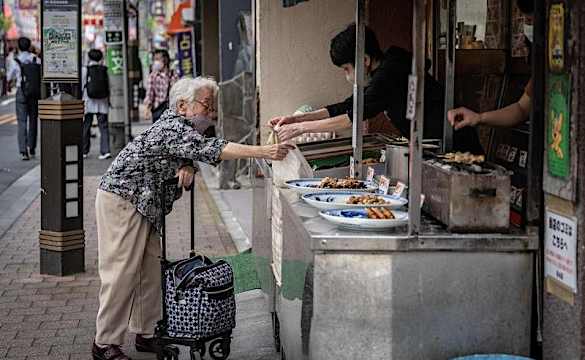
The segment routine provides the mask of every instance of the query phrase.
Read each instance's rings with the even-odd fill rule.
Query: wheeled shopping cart
[[[193,186],[189,191],[190,195],[191,250],[188,258],[171,262],[166,258],[166,229],[165,214],[161,215],[162,226],[161,237],[162,250],[161,263],[162,291],[163,296],[162,301],[163,318],[157,323],[155,338],[161,350],[157,355],[157,360],[179,360],[179,349],[176,345],[189,347],[191,360],[202,359],[208,356],[213,360],[225,359],[229,357],[232,330],[235,326],[235,316],[236,312],[234,292],[234,279],[232,267],[222,260],[215,262],[202,255],[198,255],[195,250],[195,209],[194,204],[195,190]],[[160,204],[165,204],[165,190],[169,186],[177,186],[178,178],[164,182]]]

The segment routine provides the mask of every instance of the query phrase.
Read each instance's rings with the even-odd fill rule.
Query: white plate
[[[320,215],[327,220],[340,226],[360,230],[376,230],[393,228],[403,226],[408,224],[408,213],[403,211],[392,211],[396,219],[371,219],[367,218],[366,208],[362,208],[350,209],[338,209],[324,210],[320,211]]]
[[[318,209],[341,209],[354,208],[377,207],[384,207],[394,209],[399,209],[408,203],[407,199],[392,195],[388,195],[374,194],[386,200],[387,204],[381,205],[348,204],[346,203],[351,196],[358,196],[363,195],[363,192],[347,191],[345,192],[316,192],[304,194],[302,198],[305,202]]]
[[[377,190],[377,186],[369,182],[361,181],[366,187],[362,189],[342,189],[320,188],[318,186],[323,178],[310,178],[308,179],[304,179],[290,180],[285,182],[286,186],[291,189],[295,190],[302,194],[308,193],[321,192],[346,192],[350,191],[359,192],[374,192]]]

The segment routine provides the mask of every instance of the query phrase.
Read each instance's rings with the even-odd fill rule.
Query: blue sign
[[[177,34],[177,53],[178,67],[179,77],[188,76],[194,76],[194,67],[193,50],[192,32],[183,32]]]

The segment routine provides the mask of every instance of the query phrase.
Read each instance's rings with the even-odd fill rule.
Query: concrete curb
[[[230,235],[235,246],[239,253],[247,251],[251,248],[251,242],[250,240],[233,214],[232,210],[223,197],[220,190],[219,191],[218,181],[213,169],[209,165],[200,163],[201,174],[210,194],[216,205],[220,213],[222,219]]]
[[[0,239],[5,233],[40,194],[40,178],[41,174],[40,164],[19,178],[6,189],[0,196],[0,208],[2,211],[0,214]]]

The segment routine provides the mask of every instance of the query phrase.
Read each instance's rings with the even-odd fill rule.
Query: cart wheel
[[[222,360],[227,359],[230,353],[230,348],[231,338],[220,338],[212,341],[209,345],[209,350],[208,348],[209,355],[212,359],[217,360]]]
[[[190,353],[190,360],[202,360],[204,356],[200,351],[194,348],[191,348]]]

